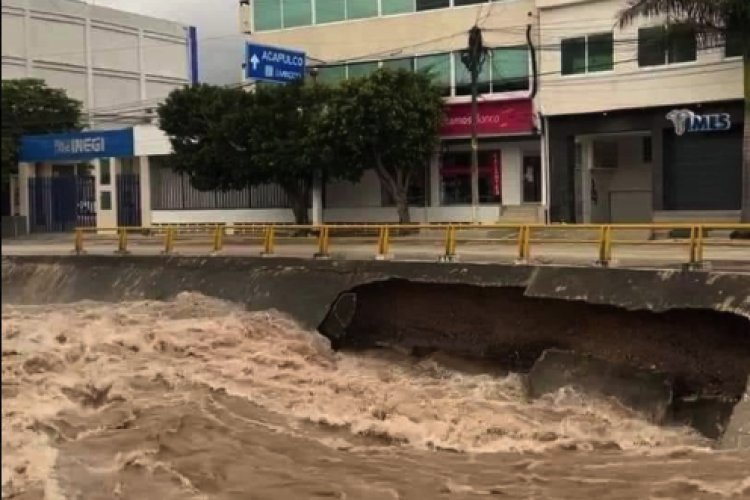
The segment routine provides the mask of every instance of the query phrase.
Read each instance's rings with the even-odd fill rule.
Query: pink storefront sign
[[[478,103],[478,111],[477,128],[478,134],[483,136],[494,135],[529,133],[533,131],[532,103],[528,98],[508,101],[487,101]],[[449,104],[446,108],[446,114],[445,119],[440,129],[440,136],[445,137],[467,137],[471,135],[471,103],[461,103],[459,104]]]

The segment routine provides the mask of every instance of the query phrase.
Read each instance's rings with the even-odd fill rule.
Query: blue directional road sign
[[[305,53],[276,47],[246,43],[245,60],[245,78],[282,83],[286,83],[304,77],[305,69]]]

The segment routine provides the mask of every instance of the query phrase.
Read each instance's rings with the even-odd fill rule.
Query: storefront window
[[[365,77],[369,75],[378,69],[378,62],[363,62],[365,63],[348,64],[348,79],[358,78]]]
[[[416,10],[420,11],[444,8],[448,8],[450,4],[450,0],[416,0]]]
[[[486,3],[489,1],[487,0],[453,0],[453,5],[456,6],[462,6],[481,3]]]
[[[319,82],[325,83],[331,85],[336,85],[345,80],[346,78],[346,65],[339,65],[337,66],[327,66],[318,68],[318,74],[317,78]]]
[[[311,0],[282,0],[283,4],[283,26],[286,28],[290,27],[303,26],[312,24],[312,11]]]
[[[501,176],[500,151],[479,151],[479,203],[499,203],[501,200]]]
[[[491,52],[491,60],[492,80],[491,91],[495,93],[527,90],[529,87],[529,55],[527,46],[521,46],[517,47],[506,47],[493,49]]]
[[[345,0],[317,0],[315,3],[316,23],[319,24],[344,20],[346,16]]]
[[[471,204],[471,153],[467,151],[443,153],[440,172],[441,188],[441,205],[464,205]],[[480,151],[478,160],[479,166],[478,190],[480,203],[499,203],[501,199],[501,176],[500,151]]]
[[[378,15],[378,0],[347,0],[347,15],[348,19],[356,19],[374,17]]]
[[[254,8],[254,23],[255,29],[259,31],[266,30],[278,29],[282,27],[281,20],[281,5],[280,0],[254,0],[253,4]]]
[[[384,68],[395,70],[402,69],[409,71],[414,71],[414,58],[402,58],[400,59],[396,59],[384,60],[382,64]]]
[[[416,57],[416,69],[419,71],[427,71],[432,77],[437,85],[443,88],[443,95],[450,96],[451,78],[451,57],[449,53],[437,54]]]
[[[454,52],[455,81],[455,95],[471,95],[471,74],[462,61],[462,52]],[[490,92],[490,73],[491,71],[489,58],[487,58],[484,63],[478,78],[477,90],[479,94]]]
[[[409,12],[413,12],[415,7],[414,0],[381,0],[382,15],[386,15]]]

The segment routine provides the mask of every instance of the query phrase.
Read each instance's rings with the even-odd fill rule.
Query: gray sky
[[[202,81],[219,84],[234,83],[240,81],[243,52],[243,37],[239,34],[237,8],[238,4],[237,0],[86,0],[90,3],[176,21],[188,25],[197,26],[199,58],[199,74]]]

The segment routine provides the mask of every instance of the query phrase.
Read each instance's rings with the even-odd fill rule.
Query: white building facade
[[[25,216],[30,231],[64,231],[76,226],[112,227],[119,224],[134,225],[151,224],[149,155],[165,156],[171,153],[169,141],[153,123],[155,106],[172,91],[198,80],[197,53],[197,36],[195,28],[170,21],[130,13],[73,0],[2,0],[2,79],[34,78],[44,80],[49,87],[62,89],[71,97],[81,101],[85,131],[26,143],[22,146],[18,177],[11,181],[9,201],[11,215]]]
[[[527,25],[534,40],[539,36],[534,16],[535,6],[532,0],[493,2],[470,0],[339,0],[335,1],[307,0],[292,2],[281,0],[258,0],[254,2],[240,2],[241,24],[252,42],[305,51],[309,67],[315,67],[317,81],[331,84],[365,75],[380,67],[428,70],[443,89],[446,106],[446,119],[440,130],[440,142],[431,161],[415,179],[409,191],[410,213],[412,222],[533,222],[545,220],[545,188],[542,150],[543,144],[534,103],[535,85],[532,76],[532,55],[527,38]],[[366,172],[359,183],[327,181],[314,195],[313,205],[322,205],[321,220],[327,222],[394,222],[398,220],[396,209],[374,172]],[[484,44],[489,50],[480,78],[478,114],[479,132],[479,173],[477,183],[478,199],[472,200],[469,75],[460,60],[460,51],[466,47],[469,28],[478,20],[484,31]]]
[[[171,91],[197,79],[197,61],[192,55],[197,49],[194,29],[175,22],[143,16],[72,0],[2,0],[2,79],[33,78],[44,79],[49,87],[64,89],[69,96],[82,102],[85,117],[97,124],[116,123],[129,115],[134,119],[140,118]]]
[[[618,223],[703,221],[738,222],[742,203],[750,203],[750,177],[743,173],[742,140],[744,123],[743,67],[741,47],[736,37],[702,44],[694,31],[679,25],[667,26],[662,18],[642,19],[632,25],[620,29],[616,17],[625,5],[624,0],[536,0],[541,38],[539,112],[545,117],[549,148],[552,220],[572,222]]]

